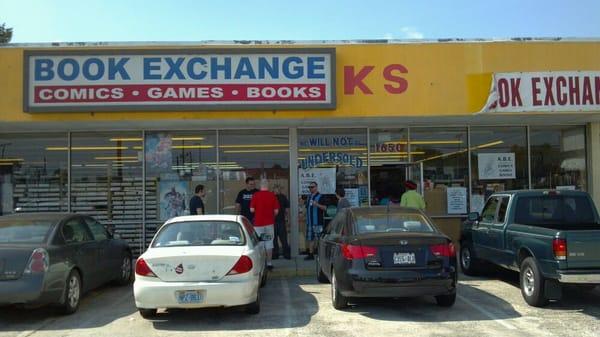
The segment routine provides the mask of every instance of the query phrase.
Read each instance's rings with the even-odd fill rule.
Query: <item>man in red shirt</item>
[[[268,181],[264,178],[261,182],[259,191],[253,194],[250,204],[250,210],[254,215],[254,224],[255,230],[259,236],[264,233],[269,234],[272,240],[264,241],[265,247],[267,251],[267,267],[269,270],[273,270],[272,259],[272,255],[274,231],[275,216],[278,214],[280,205],[275,194],[268,189]]]

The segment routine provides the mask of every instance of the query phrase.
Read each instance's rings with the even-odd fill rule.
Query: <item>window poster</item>
[[[146,166],[148,172],[160,172],[171,169],[172,159],[172,141],[170,135],[163,133],[159,133],[155,134],[146,134],[145,148]]]
[[[159,186],[159,196],[160,216],[160,220],[167,220],[174,217],[185,215],[186,205],[188,198],[188,187],[189,183],[186,181],[172,180],[174,181],[160,181]]]
[[[447,214],[463,214],[467,213],[467,188],[463,187],[448,187],[446,191],[447,195]]]
[[[480,180],[505,179],[516,179],[515,153],[478,153],[478,172]]]
[[[300,194],[311,194],[308,187],[311,182],[316,182],[318,185],[318,191],[322,194],[335,194],[336,182],[336,168],[314,168],[302,169],[302,167],[299,171],[300,187]]]
[[[345,193],[345,197],[349,202],[352,207],[358,207],[360,203],[359,200],[359,189],[357,188],[346,188],[344,189]]]

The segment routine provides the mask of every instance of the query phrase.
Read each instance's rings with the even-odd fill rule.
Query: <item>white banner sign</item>
[[[478,172],[480,180],[503,179],[512,179],[516,178],[515,153],[478,153]]]
[[[537,111],[545,112],[564,111],[600,111],[600,71],[564,71],[562,72],[531,72],[497,73],[493,74],[492,86],[488,100],[481,112],[514,112]]]
[[[467,188],[463,187],[447,187],[447,214],[463,214],[467,213]]]
[[[305,195],[311,193],[308,187],[311,182],[316,182],[318,185],[318,191],[322,194],[335,194],[336,182],[336,168],[311,168],[309,169],[300,169],[299,171],[300,187],[301,191],[300,193]]]
[[[172,111],[176,110],[289,109],[335,109],[335,50],[331,48],[315,49],[287,48],[277,49],[230,49],[115,50],[46,52],[42,51],[25,51],[25,85],[24,110],[30,112],[57,111],[160,110]]]

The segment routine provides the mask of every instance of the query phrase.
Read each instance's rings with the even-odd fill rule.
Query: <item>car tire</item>
[[[116,281],[117,284],[123,286],[131,283],[132,275],[133,274],[132,269],[132,257],[130,253],[128,251],[121,261],[120,271],[120,275]]]
[[[69,274],[65,284],[65,288],[63,298],[63,303],[61,307],[62,314],[71,314],[78,310],[82,293],[81,278],[79,272],[76,270],[72,270]]]
[[[144,309],[138,308],[138,310],[141,316],[145,319],[151,319],[157,316],[157,309]]]
[[[245,310],[246,313],[249,314],[255,315],[260,313],[260,291],[257,291],[257,296],[256,301],[246,305]]]
[[[323,283],[329,283],[329,279],[327,277],[324,273],[320,264],[320,260],[317,254],[316,259],[316,268],[317,278],[318,282]]]
[[[546,305],[548,301],[544,294],[544,289],[545,281],[534,258],[532,257],[527,257],[522,261],[520,268],[520,285],[522,296],[529,305],[536,307],[542,307]]]
[[[335,275],[333,269],[331,273],[332,277],[331,284],[331,289],[332,303],[334,308],[338,310],[344,309],[344,308],[348,307],[348,301],[347,297],[343,296],[339,290],[338,286],[338,282]]]
[[[473,250],[472,245],[468,243],[464,243],[461,247],[460,252],[460,264],[462,272],[466,275],[471,276],[476,276],[481,274],[481,266],[482,262],[475,257]]]
[[[441,295],[435,296],[436,301],[438,306],[445,307],[449,307],[453,306],[456,300],[456,293],[452,293],[452,294]]]

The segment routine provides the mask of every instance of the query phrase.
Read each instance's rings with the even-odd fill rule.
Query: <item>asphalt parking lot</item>
[[[85,296],[78,312],[70,316],[59,316],[49,308],[27,310],[10,307],[0,308],[0,337],[17,336],[120,336],[178,336],[182,335],[221,336],[389,336],[401,334],[407,336],[600,336],[600,289],[589,292],[571,288],[565,290],[565,300],[542,309],[528,306],[521,297],[517,274],[509,272],[497,272],[487,278],[471,278],[461,275],[459,295],[455,306],[449,309],[438,307],[432,298],[384,300],[364,300],[344,311],[336,311],[331,305],[329,284],[318,284],[312,277],[283,278],[271,279],[263,291],[262,311],[259,315],[251,316],[233,309],[190,310],[163,312],[154,322],[140,318],[134,305],[131,287],[104,287]]]

